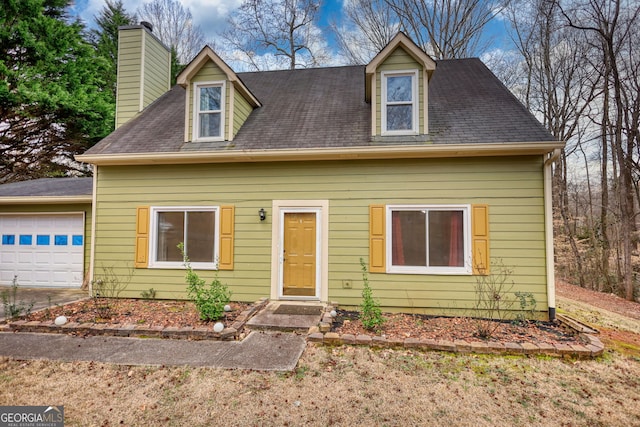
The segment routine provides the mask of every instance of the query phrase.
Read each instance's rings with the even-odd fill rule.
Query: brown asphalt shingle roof
[[[246,73],[237,73],[244,83],[261,102],[263,106],[254,110],[232,141],[212,143],[184,143],[185,89],[177,85],[149,106],[137,117],[118,129],[86,152],[91,155],[128,153],[267,149],[297,149],[331,147],[349,147],[392,144],[416,145],[416,138],[372,138],[370,134],[371,124],[370,104],[365,102],[365,77],[364,66],[338,67]],[[434,144],[533,142],[553,142],[553,138],[543,127],[485,66],[480,59],[470,59],[437,61],[437,67],[429,84],[429,135],[420,140]]]

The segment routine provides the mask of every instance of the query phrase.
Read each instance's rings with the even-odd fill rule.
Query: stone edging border
[[[85,323],[70,322],[61,326],[57,326],[51,321],[44,322],[19,320],[0,325],[0,332],[60,333],[69,334],[75,333],[86,335],[94,335],[143,338],[160,338],[202,340],[233,341],[238,339],[247,321],[259,310],[267,304],[268,298],[263,298],[255,302],[238,316],[230,327],[226,327],[222,332],[214,332],[212,328],[202,327],[171,327],[124,324],[126,325]]]
[[[599,338],[591,334],[578,333],[588,341],[586,345],[578,344],[574,345],[564,344],[548,344],[484,342],[478,342],[459,340],[452,341],[448,340],[422,339],[411,338],[401,339],[388,339],[380,336],[341,334],[330,332],[333,318],[329,313],[334,309],[334,305],[328,305],[325,309],[320,324],[309,329],[307,336],[307,341],[327,345],[359,345],[383,348],[409,348],[460,353],[527,355],[543,355],[555,357],[584,359],[597,357],[602,355],[605,347]]]

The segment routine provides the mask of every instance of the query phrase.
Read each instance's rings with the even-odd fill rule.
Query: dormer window
[[[199,141],[214,141],[223,140],[224,124],[224,106],[225,82],[215,82],[211,83],[198,83],[194,84],[194,115],[193,124],[194,140]]]
[[[382,72],[382,131],[383,135],[400,135],[415,134],[419,133],[418,104],[418,72],[416,71],[388,72]]]

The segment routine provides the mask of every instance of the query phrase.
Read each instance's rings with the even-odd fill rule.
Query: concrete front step
[[[298,302],[286,301],[272,301],[256,314],[246,323],[245,327],[252,330],[270,330],[290,332],[291,331],[307,332],[311,326],[315,326],[320,322],[322,314],[324,310],[324,305],[317,303]],[[278,308],[282,305],[298,305],[306,307],[317,307],[317,314],[277,314]]]

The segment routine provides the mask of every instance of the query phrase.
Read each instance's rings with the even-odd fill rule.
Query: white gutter
[[[554,259],[553,219],[552,192],[553,187],[552,178],[552,165],[557,160],[561,153],[561,148],[556,148],[548,156],[544,163],[544,201],[545,223],[545,237],[547,293],[549,320],[555,320],[556,311],[555,282]]]
[[[521,143],[459,144],[426,144],[407,146],[371,146],[344,148],[282,149],[260,150],[182,151],[178,152],[99,154],[84,154],[75,156],[77,161],[99,165],[182,164],[264,162],[317,160],[384,159],[466,157],[525,155],[545,155],[554,150],[564,147],[563,143],[555,141],[547,142]]]
[[[14,196],[0,197],[0,205],[25,204],[77,204],[92,203],[92,195],[87,195],[85,196]]]

